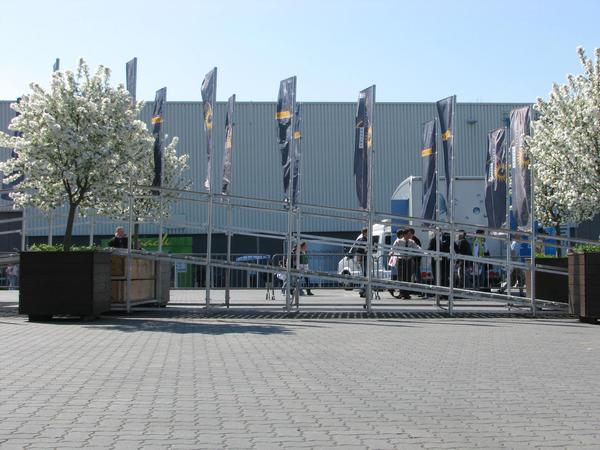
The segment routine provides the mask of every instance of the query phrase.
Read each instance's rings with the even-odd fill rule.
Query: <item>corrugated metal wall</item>
[[[303,158],[302,201],[315,204],[352,208],[357,208],[353,176],[354,119],[355,103],[303,103]],[[434,103],[380,103],[376,105],[374,133],[374,190],[375,206],[378,211],[389,211],[390,198],[399,183],[411,175],[421,175],[420,144],[422,123],[435,117]],[[236,194],[279,200],[283,197],[279,152],[276,140],[275,102],[243,102],[236,105],[235,117],[232,192]],[[456,112],[455,155],[456,175],[479,176],[484,174],[487,131],[504,125],[503,121],[511,109],[522,104],[488,104],[458,103]],[[190,154],[190,173],[194,190],[201,190],[206,171],[206,155],[202,126],[200,102],[169,102],[166,109],[165,132],[170,136],[180,136],[179,152]],[[218,192],[220,185],[226,102],[219,102],[216,107],[214,132],[215,152],[213,159],[213,186]],[[235,214],[234,220],[238,226],[285,231],[286,221],[285,214],[275,216],[257,212],[245,212]],[[318,221],[306,217],[301,228],[306,231],[344,231],[359,228],[355,223]],[[175,207],[174,217],[194,223],[206,222],[206,212],[194,202]],[[4,131],[14,114],[9,108],[9,101],[2,101],[0,105],[0,126]],[[27,220],[31,226],[40,229],[46,226],[47,218],[33,213]],[[114,228],[113,223],[96,226],[96,234],[111,234]],[[147,103],[141,118],[149,124],[153,104]],[[217,213],[217,223],[224,221],[224,214]],[[86,234],[86,226],[81,226],[75,232]],[[0,157],[4,160],[10,152],[6,151]],[[45,234],[40,231],[31,234]]]

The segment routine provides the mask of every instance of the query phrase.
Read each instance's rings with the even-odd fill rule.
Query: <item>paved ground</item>
[[[31,323],[16,313],[14,292],[0,295],[0,448],[354,448],[530,448],[537,447],[600,448],[600,326],[581,324],[572,319],[486,318],[362,319],[308,320],[272,319],[206,318],[187,306],[140,312],[131,316],[111,315],[94,322],[61,319],[48,323]]]

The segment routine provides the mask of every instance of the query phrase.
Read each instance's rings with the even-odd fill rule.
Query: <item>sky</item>
[[[375,83],[378,102],[431,102],[456,93],[458,102],[533,102],[538,97],[546,98],[554,82],[564,83],[567,74],[582,72],[575,49],[581,44],[590,56],[600,44],[600,1],[592,0],[477,0],[416,1],[400,0],[171,0],[165,1],[141,0],[2,0],[0,23],[4,38],[4,62],[0,71],[0,99],[11,100],[30,91],[30,81],[48,87],[55,58],[60,58],[61,70],[73,70],[82,56],[92,68],[101,64],[113,70],[112,82],[125,83],[125,62],[138,57],[137,99],[153,101],[156,90],[166,85],[170,101],[201,101],[200,88],[204,75],[214,67],[218,68],[217,100],[224,101],[235,92],[238,101],[276,101],[279,81],[295,74],[298,78],[298,101],[355,102],[359,91]]]

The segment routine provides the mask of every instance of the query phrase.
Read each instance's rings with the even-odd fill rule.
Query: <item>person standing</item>
[[[489,265],[475,261],[473,270],[477,288],[489,288],[489,282],[488,277]],[[473,244],[473,256],[480,258],[489,257],[490,253],[486,242],[484,230],[478,229],[476,232],[476,237]]]
[[[413,275],[415,283],[422,283],[421,272],[421,256],[415,256],[413,263]],[[420,239],[416,236],[414,228],[409,228],[409,238],[413,240],[420,249],[422,246]]]
[[[6,275],[8,279],[9,284],[8,287],[9,290],[13,290],[17,288],[18,282],[19,266],[17,265],[9,265],[6,269]]]
[[[408,248],[415,249],[421,248],[410,238],[411,234],[409,230],[397,230],[397,238],[394,242],[389,256],[397,256],[397,267],[398,279],[399,281],[412,282],[414,258],[407,250]],[[406,299],[410,299],[410,291],[400,288],[400,297]]]
[[[450,264],[448,256],[441,257],[440,266],[440,286],[449,286],[449,280]],[[450,233],[445,232],[441,235],[439,252],[442,253],[449,254],[450,250]],[[434,284],[435,284],[438,276],[436,258],[432,258],[432,272],[434,279]],[[435,235],[429,240],[428,251],[437,251],[436,244],[436,239]]]
[[[458,271],[458,288],[466,288],[468,283],[468,273],[472,272],[472,261],[467,260],[463,259],[457,259]],[[454,244],[455,253],[458,255],[472,256],[472,250],[470,245],[466,238],[466,234],[464,230],[459,230],[458,234],[458,238]]]
[[[307,252],[307,242],[302,242],[300,246],[300,264],[299,268],[302,272],[308,270],[308,262],[309,260]],[[309,278],[306,276],[303,277],[304,283],[306,290],[306,295],[310,296],[314,295],[311,290],[309,286]]]
[[[115,233],[112,239],[109,241],[108,246],[114,248],[120,248],[124,249],[128,248],[128,239],[122,226],[118,226],[115,230]]]
[[[354,243],[349,252],[351,258],[355,256],[355,264],[358,264],[359,269],[364,277],[366,277],[367,271],[367,266],[366,262],[367,250],[368,228],[364,227],[361,231],[361,234],[357,237]],[[360,297],[365,297],[366,293],[366,286],[367,285],[363,284],[360,289],[359,293]]]

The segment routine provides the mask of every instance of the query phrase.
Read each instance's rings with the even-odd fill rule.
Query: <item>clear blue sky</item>
[[[138,99],[152,100],[157,89],[168,86],[168,100],[199,101],[202,78],[214,65],[218,67],[218,100],[222,101],[235,92],[239,101],[272,101],[276,99],[279,80],[292,75],[298,75],[298,101],[355,101],[359,90],[371,84],[377,84],[377,100],[383,102],[429,102],[457,93],[459,102],[530,102],[539,96],[546,97],[553,82],[564,82],[566,74],[581,72],[575,49],[582,44],[590,55],[600,44],[600,2],[593,0],[414,1],[402,0],[218,0],[204,1],[106,0],[100,1],[68,0],[12,0],[3,2],[0,21],[3,37],[4,63],[0,72],[0,99],[13,99],[29,90],[28,82],[35,81],[47,86],[55,57],[61,57],[61,69],[74,69],[79,57],[84,57],[92,67],[102,63],[112,69],[114,83],[124,82],[125,61],[138,56]]]

